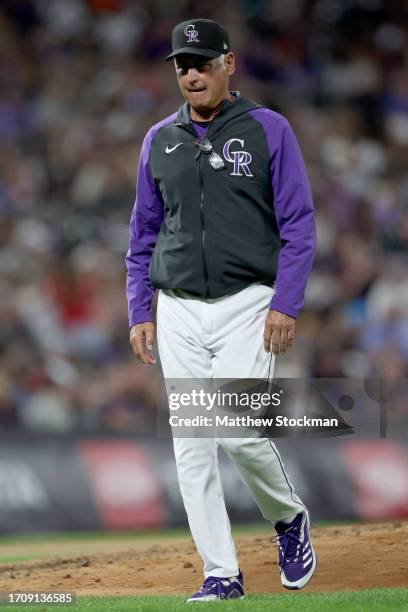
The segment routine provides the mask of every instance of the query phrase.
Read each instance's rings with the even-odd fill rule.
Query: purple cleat
[[[281,579],[282,585],[286,588],[295,590],[303,588],[311,579],[315,571],[317,560],[311,541],[309,533],[309,518],[307,512],[300,512],[291,523],[278,522],[275,526],[277,534],[272,541],[279,541],[279,563],[281,570]]]
[[[222,578],[210,576],[206,578],[200,590],[189,598],[186,603],[215,601],[219,600],[236,599],[241,599],[244,597],[243,578],[241,570],[238,575],[239,576],[228,578]]]

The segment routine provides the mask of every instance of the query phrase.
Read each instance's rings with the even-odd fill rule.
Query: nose
[[[198,70],[194,67],[190,67],[188,70],[187,75],[187,77],[190,82],[194,82],[198,80],[199,78],[199,74]]]

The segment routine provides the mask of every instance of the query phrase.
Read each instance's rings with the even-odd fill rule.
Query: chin
[[[190,104],[191,108],[193,108],[196,112],[200,113],[204,113],[209,111],[211,110],[210,107],[204,104],[202,104],[198,105],[193,103],[194,104]]]
[[[187,91],[184,93],[184,97],[188,100],[189,103],[195,107],[202,106],[206,107],[210,100],[210,98],[208,90],[206,90],[202,93],[197,95]]]
[[[211,111],[213,107],[212,106],[210,101],[204,100],[199,102],[196,100],[190,100],[189,103],[191,107],[195,110],[200,113],[205,113]]]
[[[189,97],[189,102],[192,107],[197,109],[202,108],[200,109],[207,108],[209,105],[209,100],[205,98],[201,99],[203,100],[198,100],[198,99],[194,97]]]

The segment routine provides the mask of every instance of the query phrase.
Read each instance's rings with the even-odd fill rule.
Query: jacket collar
[[[239,91],[232,91],[230,92],[237,100],[225,100],[221,110],[211,122],[211,126],[219,128],[233,118],[261,106],[249,99],[248,99],[241,96]],[[186,101],[179,109],[175,123],[176,125],[187,126],[192,124],[189,106]]]

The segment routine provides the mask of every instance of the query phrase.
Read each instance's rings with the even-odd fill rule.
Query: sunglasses
[[[202,153],[209,155],[208,159],[211,166],[214,170],[220,170],[225,168],[226,166],[221,156],[213,150],[213,147],[209,139],[205,137],[203,137],[198,140],[194,141],[194,145],[198,146],[199,150],[197,157]]]

